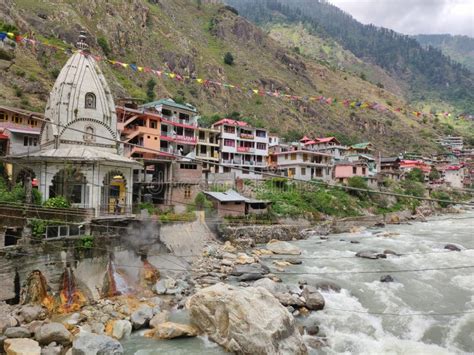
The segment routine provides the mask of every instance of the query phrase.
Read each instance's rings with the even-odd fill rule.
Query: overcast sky
[[[474,37],[474,0],[328,0],[333,4],[345,11],[361,22],[367,24],[372,23],[378,26],[389,28],[401,33],[408,34],[434,34],[439,33],[462,34]]]

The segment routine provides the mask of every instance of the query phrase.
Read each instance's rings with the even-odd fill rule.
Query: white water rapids
[[[444,316],[432,314],[474,311],[474,268],[401,272],[405,270],[433,269],[474,265],[474,250],[448,251],[443,248],[448,243],[461,246],[465,249],[474,249],[474,212],[464,214],[439,217],[426,223],[417,222],[412,224],[388,226],[384,228],[369,229],[358,233],[331,235],[325,241],[317,235],[306,240],[291,242],[303,250],[301,257],[304,264],[286,267],[285,272],[292,273],[279,275],[285,283],[296,284],[300,280],[306,280],[310,284],[319,280],[330,280],[343,288],[341,292],[322,292],[326,302],[326,309],[311,314],[304,322],[313,320],[319,324],[321,336],[326,336],[328,346],[310,352],[317,354],[474,354],[474,313]],[[200,338],[172,341],[150,340],[135,336],[123,344],[129,354],[155,354],[163,352],[177,354],[202,353],[211,354],[224,353],[221,349]],[[367,249],[381,251],[389,249],[401,254],[413,254],[398,256],[389,255],[387,259],[372,260],[355,257],[355,252]],[[390,274],[396,282],[380,283],[380,276]],[[354,273],[358,271],[376,271],[391,270],[383,273]],[[369,313],[389,313],[398,315],[374,314]],[[271,259],[265,262],[271,267]],[[315,273],[329,273],[325,275],[315,275]]]

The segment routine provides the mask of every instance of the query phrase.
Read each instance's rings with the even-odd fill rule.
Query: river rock
[[[17,319],[12,316],[4,314],[0,314],[0,334],[4,334],[3,333],[7,328],[14,327],[18,325],[18,323]]]
[[[295,294],[285,293],[276,293],[275,296],[282,305],[284,306],[301,307],[305,305],[305,303],[299,296]]]
[[[59,323],[49,323],[45,324],[38,328],[35,334],[35,339],[42,345],[46,345],[52,342],[55,342],[63,345],[67,345],[71,343],[72,337],[69,331],[65,328],[63,324]]]
[[[295,246],[290,243],[283,241],[271,240],[267,245],[266,247],[271,251],[276,254],[296,255],[300,255],[301,253],[301,249]]]
[[[321,310],[323,309],[325,305],[325,301],[323,296],[314,288],[310,286],[305,286],[303,290],[302,295],[304,297],[305,301],[305,306],[310,310]]]
[[[4,349],[7,355],[41,355],[41,348],[37,342],[31,339],[23,338],[14,338],[12,339],[6,339],[4,342]]]
[[[383,251],[383,254],[388,255],[400,256],[401,255],[395,252],[395,251],[388,249],[387,249]]]
[[[444,246],[444,250],[445,249],[452,251],[461,251],[462,249],[458,246],[454,244],[447,244]]]
[[[23,327],[12,327],[5,330],[4,335],[8,338],[30,338],[31,336],[31,334],[29,330]]]
[[[338,293],[341,291],[341,286],[331,281],[327,280],[312,280],[308,281],[304,280],[301,280],[300,282],[299,280],[300,288],[303,289],[305,285],[309,284],[309,285],[314,287],[318,290],[327,291],[332,291]]]
[[[114,321],[112,331],[112,337],[118,340],[120,340],[126,337],[130,336],[130,335],[132,331],[132,324],[127,320],[116,320],[118,321]]]
[[[20,316],[24,323],[29,323],[35,320],[43,320],[45,319],[47,315],[47,311],[40,306],[36,305],[26,305],[21,308],[19,312],[19,316]]]
[[[124,353],[122,345],[116,340],[108,336],[91,334],[85,334],[75,339],[73,343],[72,351],[72,355],[120,355]]]
[[[307,350],[297,329],[294,318],[290,314],[271,293],[261,287],[256,287],[241,288],[221,283],[199,291],[189,299],[188,304],[192,322],[196,325],[214,341],[229,351],[241,354],[306,354]]]
[[[377,251],[371,250],[363,250],[356,253],[356,257],[359,257],[369,259],[373,259],[386,258],[386,255],[384,254],[378,253]]]
[[[383,275],[382,277],[381,275],[380,282],[394,282],[394,280],[392,276],[390,275]]]
[[[2,335],[0,335],[0,353],[1,355],[4,351],[4,342],[7,338],[6,336]]]
[[[287,261],[287,262],[293,265],[299,265],[303,263],[302,260],[301,260],[294,258],[289,258],[285,260]]]
[[[153,331],[153,337],[159,339],[171,339],[183,337],[193,337],[198,336],[199,330],[196,326],[171,322],[166,322],[158,325]]]
[[[153,316],[149,323],[152,328],[155,328],[160,324],[167,322],[169,318],[170,312],[168,311],[161,311]]]
[[[144,327],[148,325],[150,320],[153,316],[153,309],[150,307],[146,305],[141,305],[136,311],[132,313],[130,319],[134,330],[139,329]]]
[[[61,345],[57,345],[57,344],[53,342],[47,346],[42,348],[41,353],[41,355],[61,355],[63,351],[63,347]]]
[[[236,276],[240,276],[244,274],[257,274],[264,275],[269,273],[270,271],[268,267],[262,264],[258,263],[253,263],[255,264],[237,265],[232,269],[231,275]]]
[[[262,287],[264,288],[272,294],[274,295],[278,293],[287,293],[289,289],[288,288],[287,286],[281,283],[276,282],[270,279],[265,277],[258,280],[254,282],[252,286],[255,287]]]

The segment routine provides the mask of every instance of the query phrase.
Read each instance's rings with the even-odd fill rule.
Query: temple
[[[122,148],[117,130],[117,119],[113,98],[105,78],[95,60],[89,53],[85,35],[82,31],[76,46],[78,50],[67,62],[61,71],[52,89],[45,111],[45,121],[41,129],[39,150],[16,155],[12,155],[8,157],[13,164],[13,177],[27,173],[38,181],[38,187],[44,201],[57,196],[64,196],[71,202],[73,207],[93,209],[94,216],[106,214],[123,214],[131,211],[133,184],[133,169],[142,166],[138,162],[122,155]]]

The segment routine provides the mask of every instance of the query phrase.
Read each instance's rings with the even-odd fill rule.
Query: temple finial
[[[87,43],[87,36],[85,31],[81,30],[79,36],[78,35],[78,40],[76,43],[76,48],[83,51],[89,51],[89,46]]]

